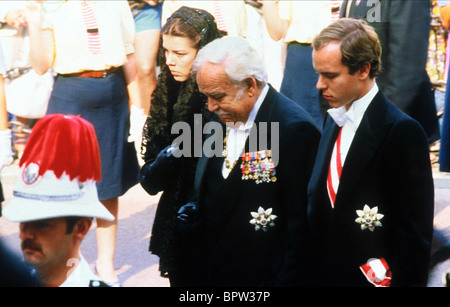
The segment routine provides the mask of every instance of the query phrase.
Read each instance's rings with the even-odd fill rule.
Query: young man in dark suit
[[[377,83],[387,98],[401,110],[419,122],[425,130],[430,144],[440,139],[439,125],[432,86],[426,68],[430,30],[430,0],[399,1],[395,0],[343,0],[341,7],[341,17],[360,19],[364,20],[377,31],[383,51],[382,55],[383,69],[377,79]]]
[[[308,219],[317,256],[315,273],[316,283],[323,286],[426,286],[433,226],[434,190],[426,136],[420,125],[389,102],[378,88],[376,78],[381,67],[381,48],[376,31],[364,21],[344,18],[332,24],[321,32],[314,40],[313,64],[319,75],[317,86],[331,106],[320,142],[318,154],[308,190]]]
[[[217,114],[221,121],[219,128],[224,130],[225,140],[220,137],[218,142],[225,150],[217,155],[211,155],[212,148],[204,147],[204,156],[199,160],[195,185],[201,230],[198,234],[201,244],[199,260],[201,264],[195,275],[203,277],[200,284],[211,286],[251,286],[274,285],[294,286],[305,280],[301,266],[309,266],[308,262],[302,260],[305,253],[301,241],[307,228],[306,217],[307,186],[313,166],[320,135],[309,114],[267,84],[266,73],[257,53],[245,39],[237,37],[225,37],[214,41],[199,51],[193,69],[197,74],[197,81],[200,91],[207,96],[209,110]]]

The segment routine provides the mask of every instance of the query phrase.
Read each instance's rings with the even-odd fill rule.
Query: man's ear
[[[73,234],[76,236],[80,239],[83,239],[87,234],[92,224],[92,219],[90,218],[82,218],[77,221],[78,222],[74,225]]]
[[[366,80],[364,79],[370,78],[371,64],[369,63],[365,63],[359,70],[360,78],[362,80]]]
[[[257,90],[257,83],[255,78],[253,77],[248,77],[244,82],[246,86],[248,93],[249,96],[252,97],[256,94]]]

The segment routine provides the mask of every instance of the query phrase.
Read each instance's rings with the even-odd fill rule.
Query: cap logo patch
[[[40,178],[39,173],[39,165],[38,165],[35,163],[30,163],[23,171],[22,175],[22,179],[25,184],[30,185],[35,184],[38,180]]]

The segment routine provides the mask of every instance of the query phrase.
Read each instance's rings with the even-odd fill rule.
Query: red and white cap
[[[33,128],[19,164],[21,171],[12,199],[3,211],[3,215],[9,220],[15,222],[23,222],[61,217],[76,216],[98,218],[110,221],[114,220],[114,216],[102,205],[98,198],[96,185],[101,179],[100,156],[97,139],[94,128],[91,123],[79,116],[56,114],[50,114],[40,119]]]

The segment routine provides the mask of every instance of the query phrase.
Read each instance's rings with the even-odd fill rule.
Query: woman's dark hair
[[[217,28],[214,17],[208,12],[204,10],[193,8],[183,6],[171,15],[161,30],[161,34],[164,35],[183,37],[189,38],[193,43],[193,48],[199,49],[211,41],[220,36],[219,31]]]
[[[193,119],[193,115],[196,113],[208,114],[205,105],[207,100],[205,96],[199,92],[195,76],[191,75],[188,80],[182,83],[175,81],[169,69],[166,64],[165,53],[162,47],[162,41],[163,35],[168,35],[182,37],[186,37],[191,39],[193,48],[199,49],[215,39],[221,37],[213,16],[206,11],[200,9],[183,6],[173,13],[167,20],[161,31],[158,61],[160,68],[160,73],[155,91],[153,92],[151,104],[150,114],[144,127],[141,151],[144,161],[150,161],[156,158],[157,154],[165,147],[171,144],[175,136],[171,135],[171,124],[181,121],[190,123]]]

